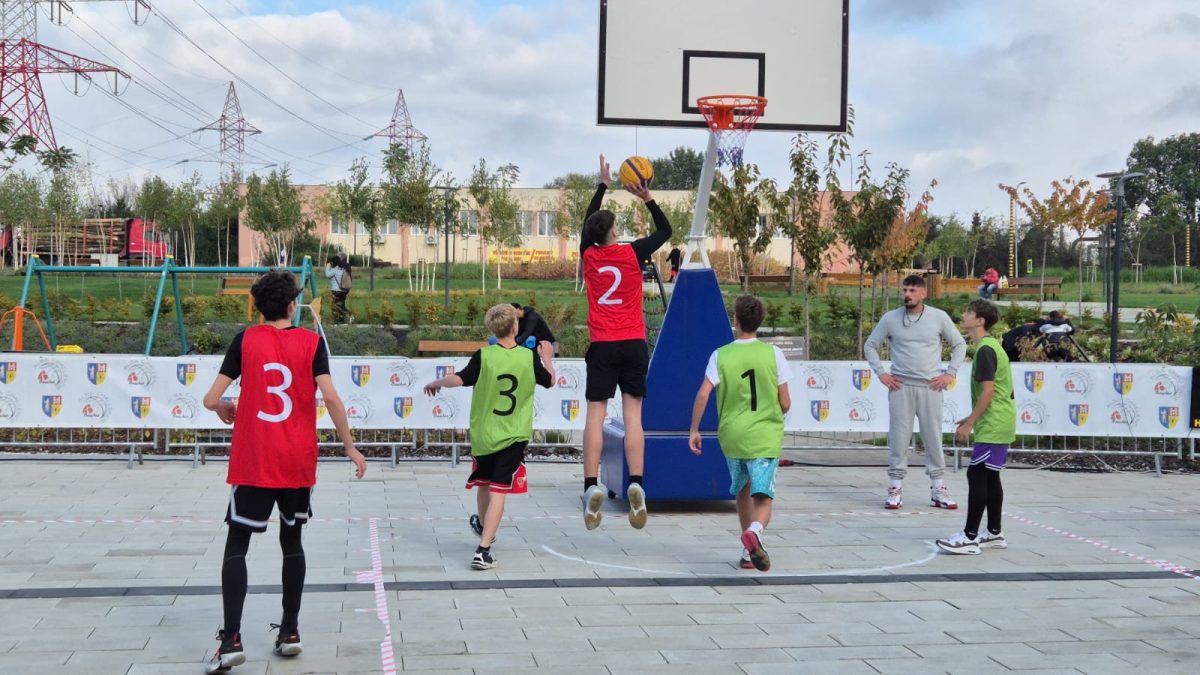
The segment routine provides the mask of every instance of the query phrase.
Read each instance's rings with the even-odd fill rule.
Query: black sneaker
[[[469,525],[476,536],[482,536],[483,528],[481,520],[477,514],[472,514],[469,519]]]
[[[477,551],[474,555],[471,565],[471,568],[475,570],[488,570],[497,567],[498,563],[492,557],[490,552],[482,551]]]
[[[228,672],[232,667],[245,663],[245,657],[239,632],[227,637],[224,630],[219,630],[216,637],[221,643],[208,664],[205,672],[209,675]]]
[[[299,655],[303,650],[297,627],[285,628],[278,624],[271,624],[271,628],[278,631],[274,648],[274,654],[281,656],[291,657]]]

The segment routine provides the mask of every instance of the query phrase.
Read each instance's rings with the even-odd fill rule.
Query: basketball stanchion
[[[709,401],[700,425],[705,447],[714,449],[695,457],[688,447],[693,397],[704,377],[704,367],[713,351],[734,339],[716,273],[708,262],[704,247],[707,204],[716,165],[741,166],[745,140],[767,106],[765,97],[723,95],[699,98],[697,104],[710,126],[709,146],[701,176],[696,209],[688,241],[688,252],[697,247],[702,257],[698,264],[686,265],[691,256],[686,252],[649,364],[643,415],[645,444],[643,484],[649,497],[656,500],[730,500],[730,476],[716,437],[715,397]],[[613,496],[624,495],[629,485],[624,453],[624,429],[619,420],[604,425],[600,478]],[[637,157],[621,165],[622,182],[627,168]]]

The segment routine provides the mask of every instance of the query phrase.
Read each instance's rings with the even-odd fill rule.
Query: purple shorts
[[[974,465],[982,463],[989,469],[1000,471],[1006,466],[1009,446],[1004,444],[975,443],[969,465]]]

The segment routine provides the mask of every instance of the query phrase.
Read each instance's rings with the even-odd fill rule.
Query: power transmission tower
[[[0,0],[0,115],[9,119],[12,127],[8,140],[17,135],[31,135],[39,150],[58,150],[40,79],[42,74],[74,74],[76,79],[75,89],[78,94],[80,80],[91,83],[93,74],[113,74],[113,94],[119,94],[119,77],[129,81],[129,76],[118,68],[43,45],[37,41],[37,4],[48,4],[50,20],[62,25],[72,10],[70,5],[62,0]],[[134,22],[139,23],[138,16],[149,12],[149,5],[143,0],[130,0],[134,7]],[[72,0],[72,2],[94,2],[110,0]]]
[[[389,126],[372,135],[365,137],[364,141],[376,137],[387,137],[390,145],[400,144],[410,155],[414,150],[415,143],[424,144],[428,139],[423,133],[416,129],[411,120],[402,89],[399,89],[397,98],[392,118]]]
[[[220,132],[220,155],[222,180],[239,179],[241,175],[242,157],[245,147],[245,136],[261,134],[261,130],[247,122],[243,116],[239,100],[233,82],[230,82],[222,114],[216,121],[199,130],[215,130]]]

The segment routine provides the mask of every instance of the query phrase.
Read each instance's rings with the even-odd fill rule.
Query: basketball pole
[[[710,130],[708,140],[708,144],[702,169],[691,229],[688,237],[681,268],[692,269],[706,269],[711,268],[705,244],[708,206],[713,181],[718,150],[717,134]],[[700,260],[695,263],[692,262],[692,253],[699,251]]]

